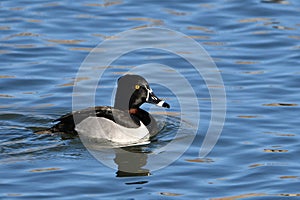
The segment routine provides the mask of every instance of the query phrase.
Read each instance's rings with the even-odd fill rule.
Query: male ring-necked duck
[[[59,122],[50,129],[53,132],[61,132],[71,134],[83,133],[93,137],[106,139],[118,143],[131,143],[138,142],[141,140],[147,140],[158,133],[158,128],[155,119],[146,111],[139,107],[144,103],[148,103],[155,104],[162,107],[170,108],[169,104],[159,98],[154,94],[147,81],[142,77],[138,75],[124,75],[118,79],[118,85],[116,94],[114,107],[108,106],[98,106],[93,108],[89,108],[64,115],[55,121]],[[76,122],[76,126],[75,127],[74,118]]]

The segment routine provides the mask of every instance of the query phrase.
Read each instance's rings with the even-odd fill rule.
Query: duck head
[[[118,85],[115,99],[115,103],[114,107],[118,109],[125,110],[132,110],[137,109],[144,103],[149,103],[157,105],[163,107],[170,108],[170,105],[164,101],[160,99],[154,94],[147,81],[142,77],[138,75],[124,75],[118,79]]]

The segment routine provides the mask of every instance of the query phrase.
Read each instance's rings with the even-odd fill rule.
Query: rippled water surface
[[[84,0],[80,1],[29,1],[21,0],[15,1],[1,0],[0,5],[0,194],[0,199],[190,199],[230,200],[235,199],[296,199],[300,194],[300,166],[299,162],[300,148],[299,118],[300,52],[300,2],[296,0],[254,0],[244,1],[228,0],[187,2],[181,1]],[[125,161],[117,151],[115,157],[106,157],[120,166],[117,170],[111,169],[95,159],[84,146],[78,138],[69,138],[61,135],[35,134],[35,130],[52,126],[53,120],[72,110],[72,93],[77,71],[89,52],[105,39],[113,39],[114,35],[127,30],[141,29],[148,27],[161,27],[181,32],[191,37],[204,47],[215,62],[223,79],[227,97],[227,114],[222,134],[212,152],[206,158],[199,158],[198,154],[210,120],[210,97],[204,81],[188,69],[188,65],[184,60],[165,52],[149,50],[129,53],[114,63],[103,80],[96,102],[100,105],[111,105],[110,96],[118,77],[135,66],[151,62],[167,65],[179,70],[195,85],[201,90],[197,96],[200,102],[201,118],[199,131],[193,143],[184,154],[168,167],[155,171],[145,168],[149,154],[157,148],[170,142],[174,137],[174,131],[178,129],[179,104],[171,91],[157,84],[152,84],[156,94],[167,99],[172,106],[169,111],[150,107],[155,114],[168,116],[160,135],[150,144],[130,149],[144,153]],[[122,173],[123,166],[128,162],[137,167],[140,173],[135,175]],[[168,76],[172,72],[162,71],[160,75]],[[76,81],[86,81],[89,77],[82,77]],[[195,117],[191,113],[190,120]]]

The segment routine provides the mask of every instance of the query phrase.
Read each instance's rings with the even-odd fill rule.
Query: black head
[[[138,108],[144,103],[150,103],[155,104],[162,107],[170,108],[169,104],[158,98],[153,92],[148,83],[143,77],[136,75],[124,75],[118,79],[118,86],[116,95],[115,100],[115,108],[124,110],[128,110]]]

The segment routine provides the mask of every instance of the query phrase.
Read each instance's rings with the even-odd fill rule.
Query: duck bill
[[[170,105],[164,101],[160,99],[153,93],[151,89],[149,91],[148,89],[147,99],[146,97],[146,102],[149,103],[154,104],[161,107],[170,108]]]

